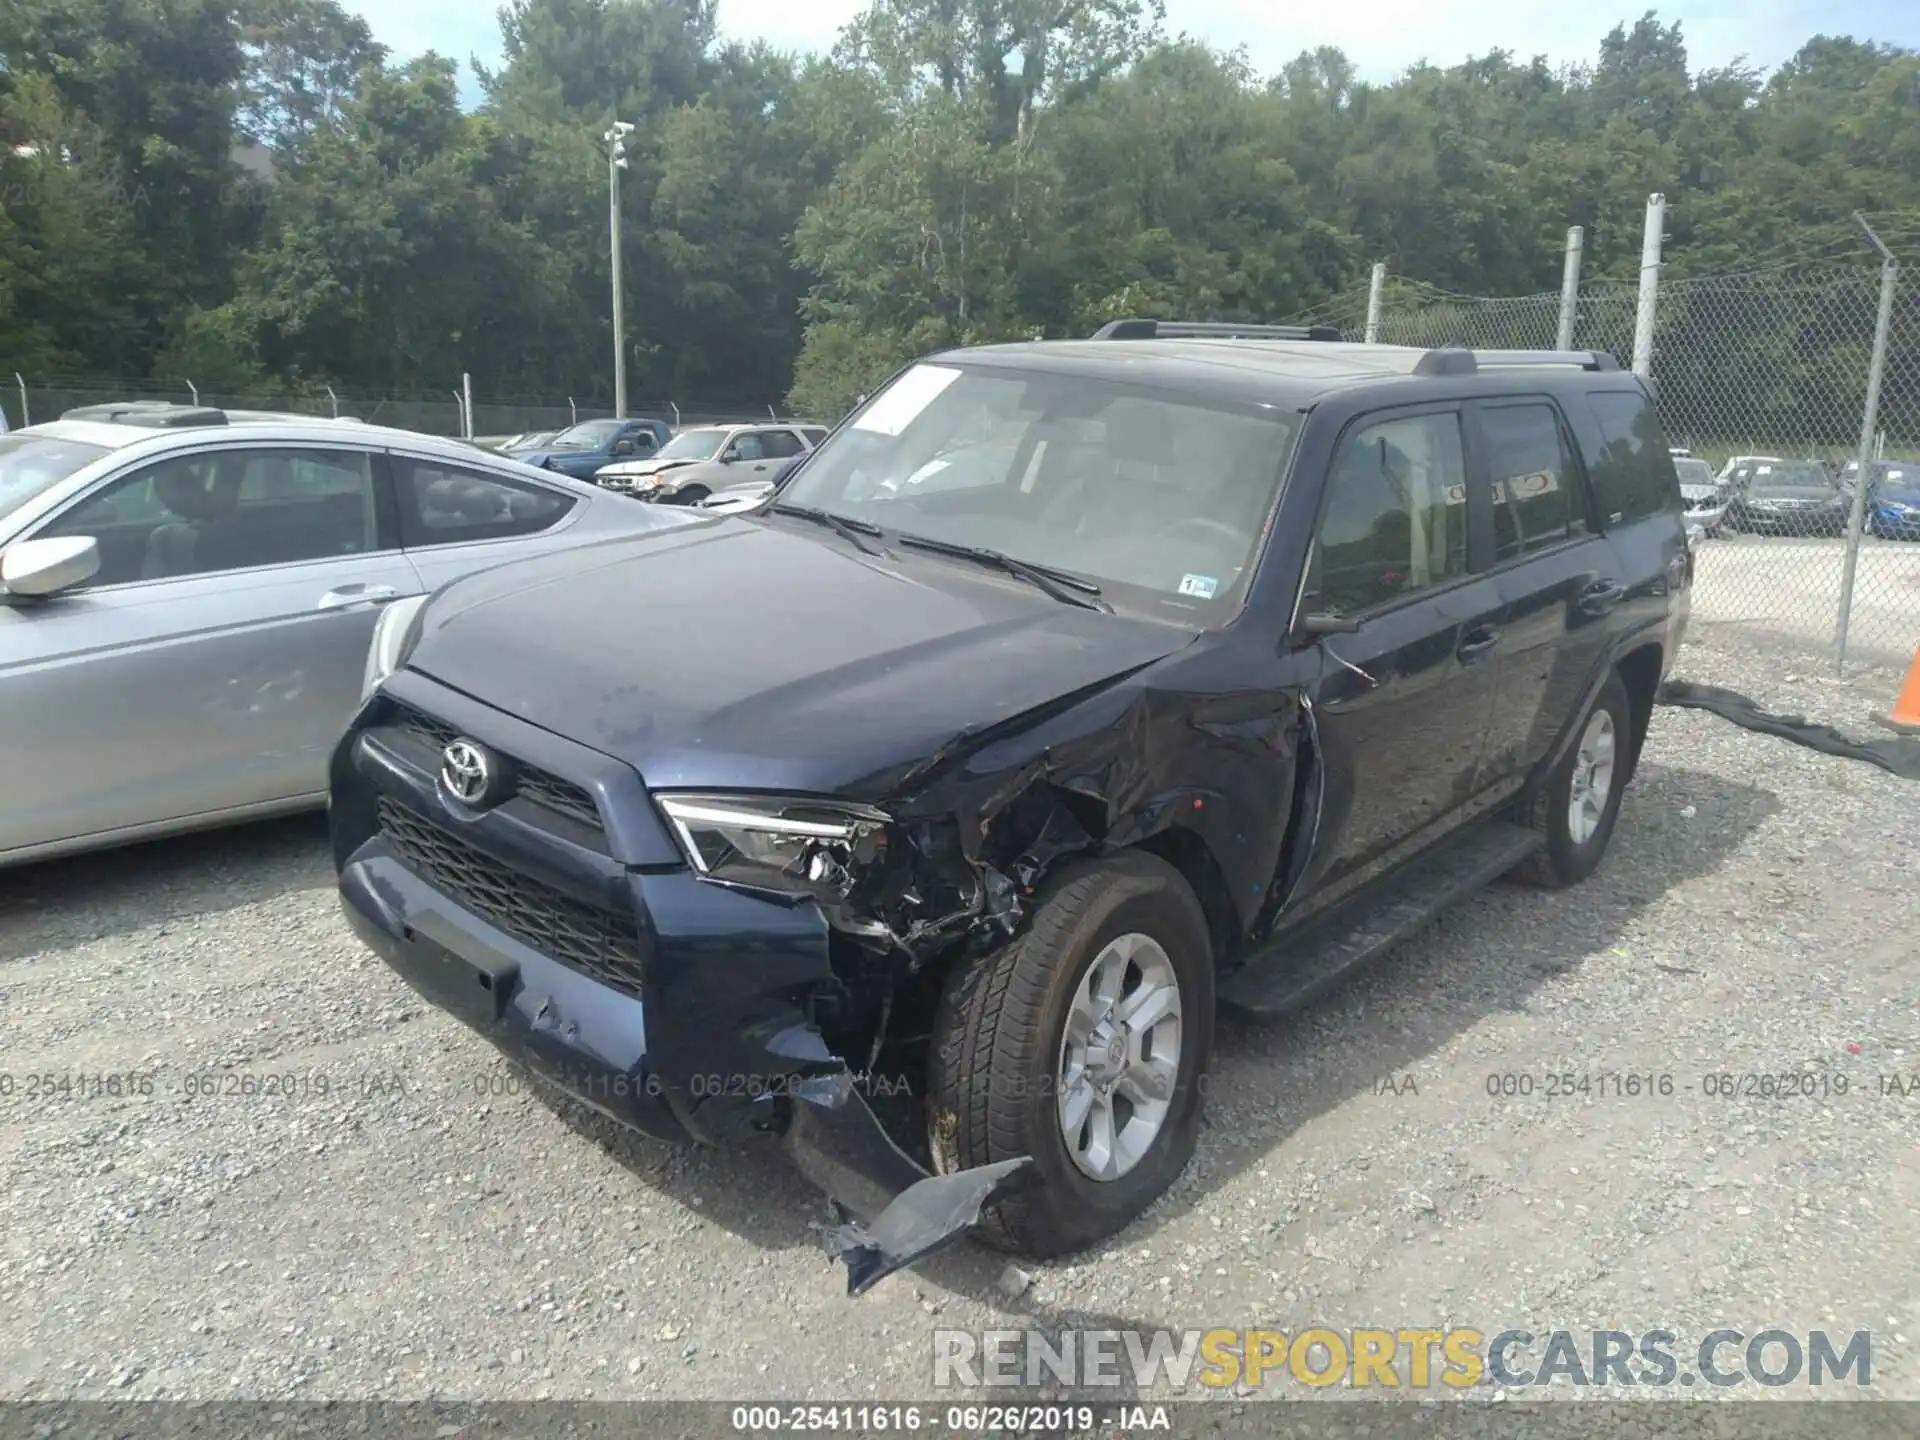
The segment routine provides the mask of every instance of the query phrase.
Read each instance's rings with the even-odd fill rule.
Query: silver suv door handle
[[[399,598],[401,593],[396,587],[374,584],[352,584],[327,591],[318,600],[315,608],[321,610],[334,610],[364,605],[376,605],[388,603]]]

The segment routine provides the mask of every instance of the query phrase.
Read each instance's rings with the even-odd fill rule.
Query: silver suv
[[[641,459],[617,462],[595,471],[594,484],[658,504],[696,505],[723,488],[773,477],[788,461],[817,447],[829,432],[823,427],[787,423],[691,427],[680,431],[657,452]]]

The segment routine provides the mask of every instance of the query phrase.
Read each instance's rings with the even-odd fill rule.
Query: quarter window
[[[524,484],[449,464],[394,456],[402,544],[411,548],[532,535],[552,527],[574,507],[576,498],[533,484]]]
[[[761,437],[765,458],[787,458],[800,453],[805,448],[798,435],[790,431],[781,430],[762,432]]]
[[[1586,456],[1603,526],[1629,522],[1679,506],[1678,482],[1654,408],[1639,391],[1598,391],[1589,395],[1589,404],[1599,432],[1600,450]]]
[[[1341,443],[1331,470],[1310,564],[1308,609],[1354,615],[1467,574],[1468,566],[1465,466],[1459,414],[1444,412],[1386,420],[1362,426]]]
[[[1481,427],[1486,446],[1494,515],[1495,562],[1501,563],[1563,542],[1586,526],[1576,519],[1579,508],[1574,502],[1574,480],[1570,460],[1553,407],[1543,404],[1489,407],[1481,411]]]

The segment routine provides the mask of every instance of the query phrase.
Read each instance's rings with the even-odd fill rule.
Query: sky
[[[1679,20],[1695,68],[1725,65],[1741,57],[1771,70],[1814,34],[1846,35],[1920,49],[1920,4],[1907,0],[1689,0],[1582,3],[1439,0],[1351,0],[1339,5],[1295,6],[1271,0],[1166,0],[1166,31],[1185,32],[1224,49],[1243,45],[1256,69],[1269,74],[1302,50],[1328,44],[1342,48],[1367,81],[1385,81],[1422,59],[1442,66],[1501,47],[1524,61],[1542,53],[1555,65],[1591,61],[1613,23],[1630,23],[1652,5],[1666,22]],[[477,100],[477,90],[465,65],[471,55],[490,65],[499,59],[499,35],[494,4],[464,0],[343,0],[345,6],[367,18],[376,38],[404,60],[432,48],[462,61],[467,99]],[[758,38],[795,50],[828,49],[838,28],[860,10],[865,0],[718,0],[721,29],[730,37]]]

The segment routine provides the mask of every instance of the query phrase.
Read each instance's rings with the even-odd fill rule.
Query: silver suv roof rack
[[[1445,376],[1475,374],[1490,369],[1513,367],[1562,366],[1591,371],[1616,371],[1620,368],[1614,356],[1604,351],[1569,351],[1518,349],[1470,349],[1454,345],[1429,350],[1416,364],[1413,373],[1424,376]]]
[[[1346,338],[1339,329],[1329,326],[1299,326],[1264,324],[1239,324],[1227,322],[1190,322],[1138,318],[1114,320],[1104,325],[1090,338],[1096,340],[1119,340],[1181,338],[1251,339],[1341,342]]]
[[[225,411],[210,407],[193,406],[161,401],[131,401],[99,404],[72,408],[62,412],[61,419],[91,421],[162,429],[222,426],[229,424]]]

